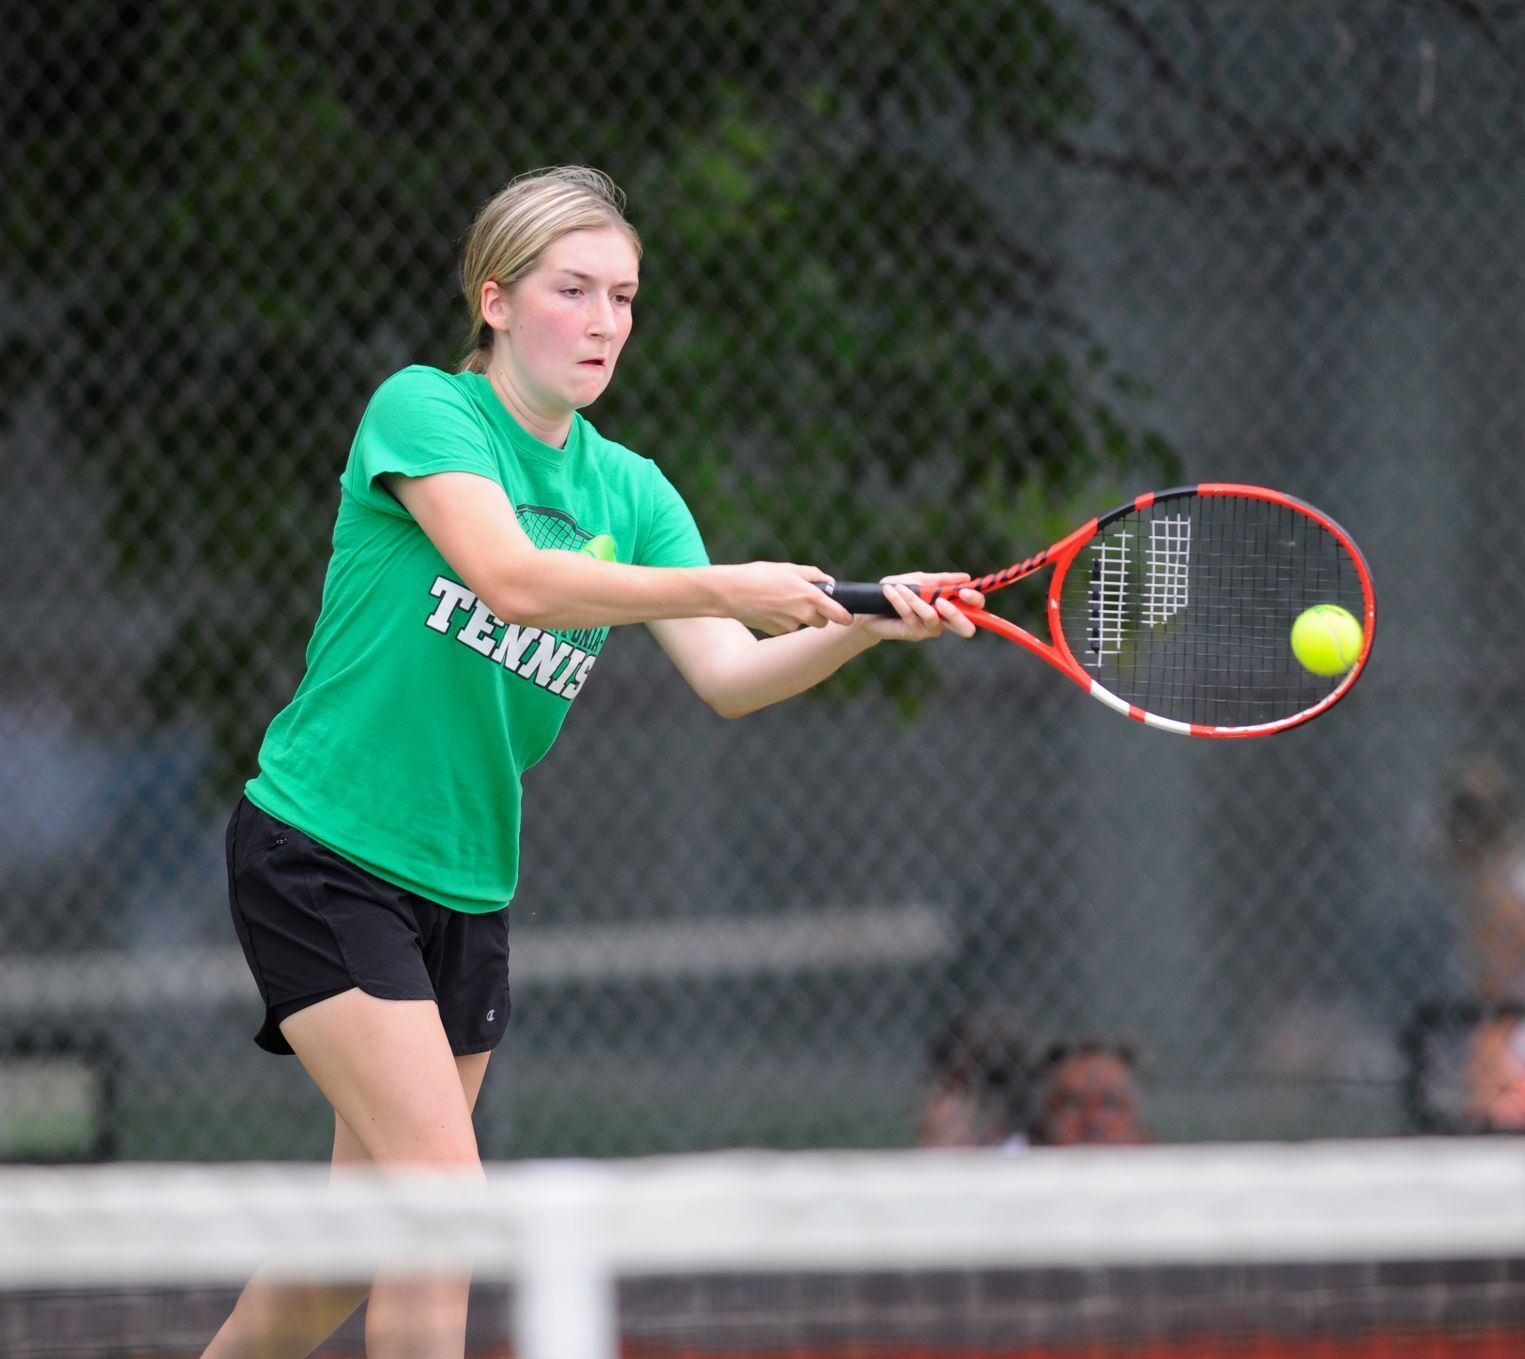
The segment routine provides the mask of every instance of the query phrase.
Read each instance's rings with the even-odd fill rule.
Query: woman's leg
[[[203,1359],[304,1359],[353,1314],[369,1292],[370,1283],[306,1285],[285,1280],[272,1280],[257,1272],[242,1291],[233,1311],[203,1355]],[[369,1160],[351,1131],[336,1114],[332,1160],[333,1174]]]
[[[334,1174],[362,1164],[454,1166],[466,1174],[481,1175],[470,1117],[488,1064],[488,1052],[453,1058],[432,1001],[383,1001],[354,989],[298,1012],[283,1023],[281,1030],[335,1109]],[[303,1359],[345,1320],[366,1296],[367,1285],[313,1287],[272,1281],[255,1276],[203,1359]],[[463,1352],[467,1280],[377,1280],[367,1318],[368,1350],[373,1359],[391,1356],[456,1356]]]
[[[434,1359],[437,1354],[455,1359],[464,1352],[470,1278],[424,1279],[379,1276],[372,1283],[366,1317],[366,1350],[368,1359]],[[480,1089],[490,1053],[482,1053],[454,1059],[459,1080],[458,1091],[464,1098],[471,1138],[472,1166],[480,1177],[474,1130],[470,1130],[469,1117]],[[350,1135],[363,1147],[363,1141],[351,1131]]]

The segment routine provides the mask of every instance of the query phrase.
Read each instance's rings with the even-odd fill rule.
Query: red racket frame
[[[1328,515],[1298,498],[1265,487],[1225,482],[1208,482],[1139,495],[1129,504],[1089,521],[1045,550],[994,573],[959,586],[923,590],[923,598],[954,597],[960,588],[971,588],[989,594],[1052,564],[1055,572],[1048,591],[1047,614],[1051,639],[1048,643],[1019,626],[986,610],[957,605],[975,624],[1021,646],[1043,658],[1104,704],[1145,725],[1180,734],[1221,739],[1253,738],[1274,734],[1304,723],[1324,713],[1348,693],[1362,673],[1371,651],[1376,627],[1376,606],[1369,568],[1352,537]],[[1331,692],[1307,709],[1273,722],[1240,726],[1215,726],[1164,718],[1119,698],[1081,667],[1065,639],[1060,620],[1060,596],[1067,571],[1087,543],[1108,523],[1163,500],[1190,497],[1230,496],[1265,501],[1305,515],[1326,530],[1341,544],[1357,571],[1363,597],[1363,644],[1355,663]]]

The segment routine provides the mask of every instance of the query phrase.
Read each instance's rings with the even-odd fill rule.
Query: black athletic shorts
[[[265,1021],[254,1041],[265,1050],[288,1055],[293,1051],[278,1028],[283,1019],[312,1004],[354,988],[383,999],[436,1001],[453,1053],[462,1055],[492,1050],[502,1039],[509,1015],[507,910],[476,914],[454,911],[383,881],[241,798],[229,823],[226,839],[231,913],[238,937],[266,1008]]]

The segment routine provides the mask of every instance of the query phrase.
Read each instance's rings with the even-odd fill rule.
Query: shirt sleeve
[[[646,532],[642,535],[636,564],[665,567],[692,567],[709,565],[709,557],[699,529],[681,494],[655,465],[651,464],[652,511]]]
[[[370,508],[405,517],[408,513],[376,479],[388,473],[417,476],[447,471],[461,471],[499,480],[498,466],[479,412],[457,383],[438,369],[416,366],[402,370],[385,381],[374,394],[359,425],[342,482],[345,491]]]

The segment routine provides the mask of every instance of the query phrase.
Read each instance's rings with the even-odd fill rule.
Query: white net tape
[[[359,1175],[329,1186],[326,1168],[294,1165],[140,1166],[0,1171],[0,1289],[239,1282],[259,1266],[308,1281],[363,1277],[376,1270],[457,1271],[512,1283],[518,1359],[611,1359],[616,1350],[615,1287],[618,1278],[726,1271],[843,1271],[1222,1262],[1525,1258],[1525,1156],[1512,1141],[1407,1141],[1325,1144],[986,1153],[736,1153],[617,1162],[551,1162],[491,1167],[485,1185],[438,1174],[411,1174],[386,1182]]]

